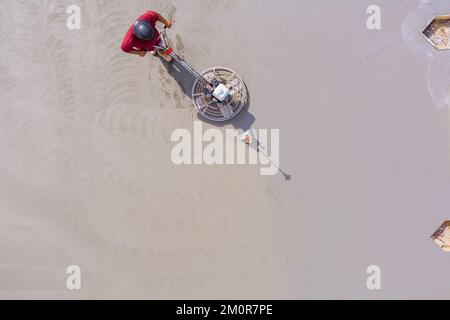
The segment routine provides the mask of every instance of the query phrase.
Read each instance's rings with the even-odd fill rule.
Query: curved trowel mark
[[[201,6],[209,10],[213,10],[219,12],[219,13],[223,13],[236,6],[237,2],[236,0],[229,1],[209,0],[205,0],[201,1]]]
[[[442,108],[450,105],[450,51],[439,51],[434,48],[426,38],[423,33],[425,29],[436,16],[450,14],[450,3],[446,2],[431,0],[422,0],[419,4],[418,8],[410,15],[405,19],[402,25],[402,32],[405,43],[410,49],[418,55],[424,58],[428,66],[427,75],[427,80],[428,90],[437,108]]]

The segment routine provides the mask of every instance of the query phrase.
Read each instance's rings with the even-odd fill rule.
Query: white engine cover
[[[230,89],[228,89],[225,85],[221,84],[219,84],[216,88],[213,93],[213,96],[221,102],[223,102],[230,94]]]

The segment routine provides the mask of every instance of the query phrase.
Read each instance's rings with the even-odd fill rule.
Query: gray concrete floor
[[[373,1],[234,0],[218,1],[21,0],[0,2],[0,56],[0,297],[5,298],[317,298],[450,298],[450,258],[429,238],[450,214],[449,136],[447,52],[436,54],[420,33],[434,13],[450,14],[450,6],[443,1],[377,1],[382,13],[382,30],[368,31],[366,9]],[[231,66],[246,80],[251,96],[250,111],[225,128],[252,126],[257,129],[281,129],[281,167],[293,176],[289,182],[281,176],[261,177],[256,166],[175,167],[170,160],[170,135],[176,128],[192,128],[195,115],[188,95],[189,80],[154,57],[129,57],[120,51],[121,40],[132,20],[149,8],[177,20],[170,34],[178,51],[199,70],[215,65]],[[65,288],[66,266],[75,264],[82,268],[83,290],[71,293]],[[65,29],[67,7],[74,3],[82,8],[82,29],[76,32]],[[382,290],[372,292],[366,288],[366,268],[377,264],[382,270]]]

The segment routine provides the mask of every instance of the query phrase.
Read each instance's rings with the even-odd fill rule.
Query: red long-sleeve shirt
[[[159,33],[156,27],[156,23],[158,20],[158,14],[153,11],[148,11],[148,12],[139,17],[136,21],[144,20],[150,22],[155,32],[155,37],[150,41],[141,40],[134,35],[134,22],[126,34],[121,46],[121,49],[125,52],[129,52],[133,50],[142,51],[149,51],[153,50],[155,45],[159,42]]]

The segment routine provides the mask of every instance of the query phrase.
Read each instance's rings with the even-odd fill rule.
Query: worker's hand
[[[146,51],[139,51],[138,54],[140,57],[145,57],[147,53]]]
[[[167,19],[166,27],[169,28],[171,28],[173,25],[174,21],[171,19]]]

